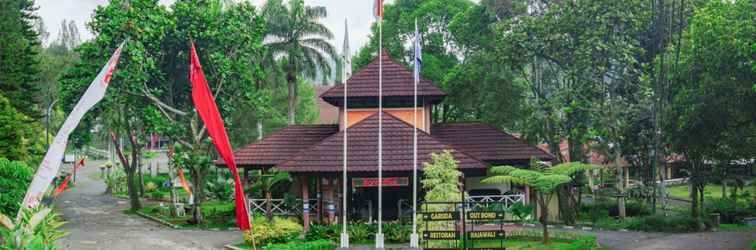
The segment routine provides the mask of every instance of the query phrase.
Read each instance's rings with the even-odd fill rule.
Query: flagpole
[[[384,236],[382,232],[382,203],[383,177],[382,173],[383,165],[382,145],[383,147],[382,136],[382,125],[383,121],[382,118],[383,114],[382,103],[382,36],[382,13],[381,12],[378,20],[379,34],[379,49],[378,53],[379,69],[379,88],[378,107],[379,105],[378,116],[379,121],[378,128],[378,203],[378,228],[375,241],[375,247],[378,249],[384,249]],[[378,6],[381,10],[382,11],[382,6]]]
[[[347,70],[349,57],[348,46],[348,32],[347,28],[348,26],[346,18],[345,21],[345,38],[343,47],[344,49],[342,74],[344,94],[343,103],[343,158],[342,203],[342,229],[340,247],[345,249],[349,248],[349,236],[347,230],[347,184],[348,180],[347,175],[347,154],[348,146],[347,148],[348,139],[347,135],[348,123],[348,102],[347,95],[348,91],[347,84]]]
[[[414,95],[413,108],[413,192],[412,197],[413,201],[412,228],[412,233],[410,237],[410,248],[418,248],[419,244],[418,239],[416,219],[417,211],[417,141],[418,137],[417,130],[417,104],[418,100],[417,95],[417,87],[419,79],[418,57],[419,43],[417,19],[415,19],[415,36],[414,55],[413,60],[415,65],[414,86],[414,90],[413,97]]]

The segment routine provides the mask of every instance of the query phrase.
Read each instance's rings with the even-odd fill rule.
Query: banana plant
[[[30,249],[55,250],[54,242],[67,234],[58,228],[66,224],[58,218],[58,215],[48,208],[39,207],[34,209],[23,209],[21,216],[18,220],[14,221],[4,214],[0,214],[0,237],[4,240],[0,245],[0,250]]]

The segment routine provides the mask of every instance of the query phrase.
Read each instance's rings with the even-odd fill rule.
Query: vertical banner
[[[59,130],[43,159],[28,189],[21,207],[34,207],[38,205],[59,169],[67,144],[70,135],[77,126],[85,114],[104,97],[110,80],[118,62],[123,47],[125,43],[125,40],[119,46],[106,64],[101,70],[72,110]]]
[[[234,177],[237,226],[243,231],[249,230],[251,226],[250,224],[246,201],[244,193],[231,147],[224,125],[213,96],[210,90],[203,72],[194,44],[192,42],[191,55],[190,80],[192,84],[192,98],[194,102],[196,111],[204,123],[215,147]]]

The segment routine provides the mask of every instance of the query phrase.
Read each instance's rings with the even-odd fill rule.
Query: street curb
[[[244,249],[240,248],[234,246],[230,244],[226,244],[228,245],[224,245],[224,248],[232,250],[242,250]]]
[[[139,211],[135,211],[136,214],[147,219],[154,221],[169,227],[173,229],[181,229],[181,227],[177,225],[171,223],[156,217],[143,213]]]

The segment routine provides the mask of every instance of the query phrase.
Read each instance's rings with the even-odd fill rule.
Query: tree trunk
[[[624,193],[624,168],[619,164],[621,155],[618,149],[615,155],[615,166],[617,170],[617,180],[616,187],[619,195],[617,199],[618,207],[618,212],[620,219],[625,219],[626,215],[626,211]]]
[[[269,222],[273,220],[272,205],[272,194],[269,189],[265,191],[266,207],[266,216]]]
[[[200,166],[192,166],[191,170],[193,186],[194,191],[193,192],[193,202],[194,202],[192,214],[193,214],[193,221],[197,224],[203,224],[204,220],[201,209],[201,204],[203,199],[202,182],[202,174],[200,170]]]
[[[121,143],[118,137],[115,133],[111,131],[110,133],[111,139],[115,146],[115,150],[118,157],[127,175],[127,190],[129,195],[130,201],[131,210],[141,209],[141,203],[137,191],[134,178],[135,170],[134,165],[137,164],[133,161],[136,159],[135,156],[139,152],[138,148],[138,144],[133,140],[131,140],[132,144],[132,161],[130,162],[123,152]]]
[[[131,168],[126,170],[127,177],[128,193],[130,200],[131,211],[132,210],[136,210],[141,209],[141,204],[139,196],[137,192],[136,193],[137,187],[135,177],[135,169]]]
[[[691,215],[695,218],[699,218],[700,215],[698,203],[698,188],[695,180],[691,178],[691,184],[690,182],[691,187],[691,191],[690,195],[691,201]]]
[[[296,123],[295,119],[296,115],[297,97],[298,93],[297,92],[297,79],[293,72],[290,71],[287,75],[288,89],[288,125],[292,125]]]
[[[538,202],[541,207],[541,210],[540,208],[541,214],[539,220],[542,226],[543,234],[543,242],[544,244],[548,244],[550,243],[550,239],[548,229],[548,207],[547,200],[543,197],[544,195],[539,190],[538,197]]]

